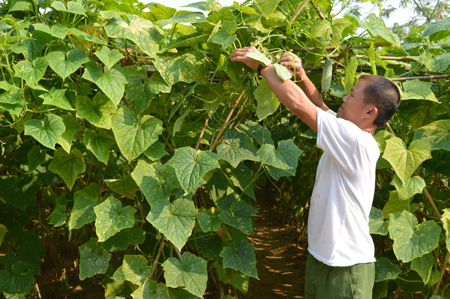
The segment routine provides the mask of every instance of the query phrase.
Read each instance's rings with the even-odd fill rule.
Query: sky
[[[413,15],[413,12],[403,8],[399,8],[395,13],[391,14],[391,16],[388,20],[384,20],[387,27],[392,27],[396,21],[398,24],[404,24],[408,22]],[[201,1],[202,0],[152,0],[155,2],[163,4],[163,5],[175,8],[178,10],[182,9],[187,10],[196,10],[191,8],[183,8],[183,6],[193,3]],[[361,4],[362,10],[363,8],[362,14],[363,18],[367,16],[373,12],[378,15],[378,9],[373,10],[372,8],[375,7],[369,2]],[[224,6],[228,6],[233,5],[233,0],[219,0],[220,4]],[[389,0],[389,4],[395,7],[398,7],[400,0]],[[343,17],[344,13],[342,13],[336,17]],[[244,0],[236,0],[240,3],[244,2]]]

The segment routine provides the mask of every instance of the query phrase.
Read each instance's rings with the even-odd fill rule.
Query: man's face
[[[364,90],[368,82],[363,79],[356,84],[352,89],[351,93],[347,95],[343,98],[343,102],[337,113],[337,117],[350,121],[358,125],[360,121],[367,112],[367,105],[364,104]]]

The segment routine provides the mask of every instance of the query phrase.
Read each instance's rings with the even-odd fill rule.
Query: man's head
[[[337,116],[353,122],[363,130],[369,129],[369,127],[379,127],[383,125],[390,119],[397,109],[400,102],[400,93],[396,85],[389,80],[383,77],[374,75],[363,75],[358,82],[352,89],[351,93],[344,97],[342,106],[339,108]]]

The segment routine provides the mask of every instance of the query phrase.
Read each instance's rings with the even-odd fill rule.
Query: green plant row
[[[132,0],[48,1],[12,0],[3,4],[0,25],[1,69],[0,96],[0,291],[7,298],[24,298],[36,288],[42,260],[54,260],[57,268],[64,257],[56,253],[73,251],[79,280],[100,278],[107,298],[201,298],[207,293],[226,297],[248,292],[250,277],[258,278],[254,248],[246,238],[255,230],[253,217],[258,211],[252,205],[258,188],[282,188],[277,196],[279,207],[297,218],[299,209],[306,209],[320,152],[315,147],[315,135],[278,102],[266,83],[241,64],[231,62],[227,56],[236,48],[253,45],[260,49],[254,59],[275,63],[280,54],[293,49],[309,49],[302,56],[305,65],[318,66],[325,60],[325,71],[311,71],[309,75],[331,107],[338,106],[361,72],[376,73],[390,78],[412,76],[423,71],[446,72],[450,64],[446,39],[449,34],[447,19],[428,25],[401,42],[374,13],[364,22],[354,17],[332,18],[330,1],[316,2],[327,18],[321,20],[313,6],[306,6],[294,22],[289,22],[302,3],[292,0],[257,0],[224,8],[212,0],[189,5],[205,12],[178,11],[160,4],[145,4]],[[391,124],[396,136],[381,128],[375,135],[382,153],[377,170],[377,187],[370,225],[377,248],[375,298],[383,298],[393,293],[422,292],[428,299],[434,292],[445,297],[449,294],[445,284],[435,287],[441,279],[442,261],[450,246],[447,230],[449,214],[446,158],[450,149],[450,119],[446,81],[432,83],[415,80],[400,84],[403,103]],[[431,194],[443,215],[441,222],[422,193],[423,187],[431,187]],[[348,45],[372,45],[366,49],[349,51],[338,59],[331,59]],[[384,55],[411,57],[413,61],[397,62],[380,59]],[[290,75],[278,64],[279,77],[285,81]],[[223,292],[222,285],[229,285],[229,295]],[[390,44],[382,49],[375,46],[379,43]],[[367,55],[368,59],[357,58],[357,54]],[[70,281],[61,276],[63,283],[70,285]]]

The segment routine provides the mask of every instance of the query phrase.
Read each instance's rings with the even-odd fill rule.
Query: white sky
[[[400,24],[406,24],[414,14],[413,12],[403,8],[401,8],[391,15],[389,19],[385,21],[387,27],[390,27],[396,22]],[[193,3],[201,1],[202,0],[152,0],[155,2],[163,4],[163,5],[175,8],[178,10],[182,9],[185,10],[196,10],[191,8],[183,8],[183,6]],[[362,19],[368,15],[373,12],[378,15],[379,9],[372,10],[373,6],[371,2],[367,2],[362,4],[361,3],[362,10]],[[219,0],[220,4],[226,6],[233,5],[233,0]],[[400,0],[389,0],[389,5],[391,5],[398,8]],[[237,2],[241,3],[245,0],[237,0]],[[341,13],[338,17],[342,17],[345,13]]]

